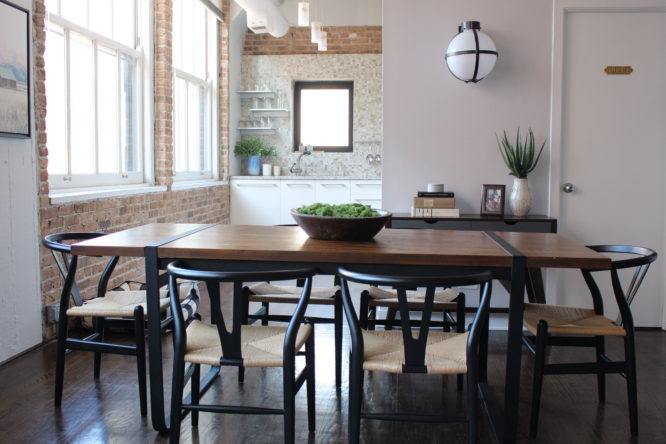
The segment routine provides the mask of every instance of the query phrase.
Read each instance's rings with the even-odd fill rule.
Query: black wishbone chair
[[[296,304],[300,299],[303,282],[299,281],[296,286],[277,285],[269,282],[262,282],[250,284],[243,289],[246,295],[244,313],[246,319],[244,323],[251,324],[260,319],[262,325],[267,326],[269,321],[278,322],[289,322],[290,316],[271,314],[270,309],[270,304]],[[309,305],[324,305],[333,307],[333,317],[318,317],[308,316],[308,320],[316,324],[334,324],[335,362],[335,370],[336,388],[340,390],[341,384],[342,338],[343,334],[342,307],[338,278],[336,276],[332,287],[312,287]],[[263,305],[256,313],[249,313],[249,302],[258,302]],[[239,368],[239,381],[243,382],[243,371]]]
[[[80,295],[75,279],[79,256],[71,254],[71,243],[92,239],[104,235],[104,233],[59,233],[45,236],[42,243],[46,247],[50,249],[58,267],[65,280],[60,298],[57,337],[56,377],[54,402],[56,407],[61,406],[64,376],[65,358],[67,350],[81,350],[94,352],[94,378],[99,379],[101,363],[101,353],[107,353],[137,356],[138,384],[141,415],[145,416],[147,412],[146,390],[145,335],[145,293],[142,301],[136,298],[136,292],[110,292],[118,294],[106,297],[108,281],[119,259],[118,257],[112,257],[107,264],[100,278],[96,298],[84,301]],[[122,320],[131,322],[134,328],[135,346],[113,344],[104,342],[104,328],[116,321],[117,325]],[[92,317],[96,332],[83,339],[68,338],[68,317]],[[70,296],[75,304],[70,308]]]
[[[531,353],[535,355],[531,418],[529,433],[531,438],[536,437],[539,415],[543,376],[553,374],[597,374],[599,402],[605,402],[605,373],[618,373],[626,378],[628,398],[631,436],[636,436],[638,432],[636,370],[634,336],[634,323],[629,305],[634,298],[650,266],[657,258],[657,253],[650,248],[621,245],[598,245],[587,247],[615,258],[609,270],[581,270],[592,297],[593,309],[577,307],[529,303],[525,305],[524,324],[530,335],[523,335],[523,342]],[[591,347],[596,349],[596,362],[546,364],[546,352],[548,346],[560,346]],[[592,274],[600,274],[610,272],[614,297],[619,309],[619,318],[622,322],[616,322],[604,316],[603,301],[600,289]],[[607,336],[622,337],[624,343],[625,359],[621,361],[612,361],[605,354],[605,344],[603,339]],[[635,269],[625,292],[618,273],[621,269]],[[627,258],[627,254],[635,256]]]
[[[179,443],[181,420],[187,412],[192,412],[192,426],[198,426],[198,412],[248,414],[284,414],[284,441],[292,444],[295,440],[295,396],[303,384],[307,382],[308,429],[313,433],[315,426],[314,332],[312,324],[304,318],[312,286],[312,277],[317,271],[311,268],[294,270],[243,272],[192,268],[183,262],[178,261],[168,265],[171,306],[178,307],[176,284],[178,278],[205,282],[210,297],[212,326],[195,319],[187,328],[178,310],[174,317],[174,356],[172,389],[170,442]],[[210,366],[261,367],[283,367],[283,409],[261,407],[201,404],[200,369],[201,364]],[[244,304],[246,297],[243,290],[244,282],[298,280],[305,279],[300,299],[287,327],[244,325]],[[220,304],[220,286],[222,282],[233,283],[233,320],[225,323]],[[183,390],[188,378],[191,378],[191,403],[183,403]],[[295,378],[295,361],[297,355],[305,355],[305,367]],[[185,362],[190,362],[189,369],[185,369]]]
[[[106,233],[82,232],[71,233],[58,233],[45,236],[42,242],[44,246],[50,250],[64,281],[59,303],[59,312],[57,338],[56,380],[54,402],[56,407],[61,406],[64,376],[65,356],[68,350],[81,350],[94,352],[94,378],[98,380],[101,370],[101,353],[107,353],[137,356],[138,384],[141,414],[145,416],[147,412],[146,390],[145,337],[146,294],[141,283],[127,281],[112,290],[107,290],[110,278],[120,258],[111,256],[99,279],[96,298],[83,300],[75,280],[79,257],[71,253],[71,244],[103,236]],[[199,302],[199,295],[193,286],[179,284],[179,292],[181,308],[189,320],[195,315]],[[67,329],[69,317],[91,318],[95,333],[83,339],[69,338]],[[132,329],[134,333],[135,345],[131,346],[104,342],[105,331],[111,328]],[[166,315],[169,302],[166,290],[161,290],[160,299],[160,310],[163,314],[161,324],[163,331],[171,326],[172,316]]]
[[[350,330],[351,346],[349,381],[349,443],[358,443],[360,438],[360,418],[382,420],[428,422],[464,422],[468,424],[468,442],[475,443],[477,439],[477,411],[479,352],[479,340],[488,318],[492,274],[488,272],[446,277],[438,276],[391,276],[364,274],[341,268],[337,272],[341,279],[343,306]],[[403,413],[374,413],[362,412],[363,371],[382,371],[392,373],[467,374],[467,411],[465,416],[420,415]],[[434,331],[429,328],[434,302],[435,288],[443,287],[466,286],[480,284],[480,302],[470,331],[465,333],[459,332],[454,333]],[[400,330],[362,330],[352,303],[348,282],[370,285],[395,287],[397,293],[401,326]],[[426,287],[419,328],[413,331],[410,318],[407,289],[416,287]],[[419,332],[415,338],[413,332]]]

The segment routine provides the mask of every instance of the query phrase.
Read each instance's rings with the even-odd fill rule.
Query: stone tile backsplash
[[[289,169],[300,153],[293,151],[293,84],[299,80],[354,80],[353,152],[341,153],[318,152],[302,158],[301,165],[306,175],[335,176],[356,176],[372,178],[381,177],[381,164],[367,162],[368,154],[382,155],[382,54],[318,54],[314,55],[273,55],[243,56],[241,66],[241,90],[270,90],[275,94],[275,98],[253,98],[241,99],[241,116],[238,123],[238,127],[258,127],[273,126],[276,134],[259,136],[268,144],[275,146],[278,154],[272,163],[281,167],[282,175],[290,175]],[[257,117],[250,112],[250,108],[287,108],[287,116]]]

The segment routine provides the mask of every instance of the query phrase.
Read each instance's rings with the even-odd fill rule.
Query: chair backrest
[[[205,282],[210,300],[211,318],[212,322],[217,328],[223,353],[220,359],[220,364],[233,365],[242,365],[241,334],[241,328],[244,315],[244,301],[246,296],[243,284],[248,282],[296,280],[301,279],[305,280],[300,300],[296,307],[286,332],[285,345],[285,353],[289,350],[293,353],[299,326],[303,321],[306,308],[309,301],[312,284],[312,277],[316,274],[316,270],[311,268],[271,271],[224,271],[212,266],[208,268],[194,267],[181,260],[169,264],[166,269],[169,274],[169,289],[171,310],[174,314],[174,343],[177,350],[182,351],[186,344],[186,336],[185,323],[180,306],[177,288],[177,278]],[[220,292],[220,285],[224,282],[233,283],[233,318],[230,323],[232,329],[228,329],[221,309]]]
[[[61,298],[61,303],[66,302],[68,297],[71,297],[75,305],[80,306],[83,302],[75,280],[75,275],[78,262],[78,256],[71,254],[71,244],[82,241],[95,238],[106,235],[106,233],[84,232],[67,232],[47,235],[43,238],[42,243],[45,247],[49,249],[65,282]],[[97,296],[102,297],[106,292],[109,279],[120,257],[112,257],[107,264],[98,284]],[[71,279],[68,283],[68,275]]]
[[[657,253],[650,248],[625,245],[592,245],[587,248],[612,256],[621,255],[621,258],[613,259],[611,264],[610,273],[614,296],[620,312],[619,319],[626,330],[633,330],[633,319],[629,307],[636,295],[652,262],[657,259]],[[593,300],[595,312],[603,315],[603,301],[599,287],[592,274],[597,270],[582,270],[583,276],[590,290]],[[618,271],[623,269],[633,269],[633,274],[626,288],[623,288]]]
[[[403,373],[426,373],[425,355],[430,323],[432,314],[435,289],[439,287],[449,287],[473,285],[480,285],[481,290],[479,306],[469,336],[467,346],[468,361],[472,360],[470,354],[475,355],[482,326],[487,319],[489,309],[492,274],[488,271],[478,273],[450,276],[392,276],[358,273],[345,268],[339,268],[338,273],[341,279],[342,287],[343,306],[347,317],[350,330],[352,348],[360,349],[358,354],[363,355],[363,342],[358,320],[352,304],[348,283],[349,281],[374,286],[391,286],[397,291],[403,342],[405,362],[403,366]],[[407,299],[407,290],[416,287],[425,287],[426,290],[418,335],[414,337],[410,320],[410,312]]]

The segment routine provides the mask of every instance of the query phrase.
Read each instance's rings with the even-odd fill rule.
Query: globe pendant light
[[[309,2],[305,1],[299,1],[298,4],[298,26],[309,26],[309,18],[310,6]]]
[[[480,22],[476,21],[464,21],[459,28],[459,33],[450,41],[445,58],[449,71],[457,78],[467,83],[469,82],[476,83],[485,77],[491,72],[495,65],[498,55],[495,44],[489,36],[481,31]]]

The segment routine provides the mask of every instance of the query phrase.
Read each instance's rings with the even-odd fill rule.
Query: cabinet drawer
[[[365,196],[376,196],[381,198],[382,188],[382,182],[379,180],[354,180],[350,182],[352,196],[360,195]]]
[[[381,196],[352,196],[351,201],[353,203],[359,203],[364,205],[368,205],[372,208],[377,209],[381,209],[382,203]]]
[[[315,186],[314,182],[299,180],[295,181],[282,181],[281,186],[281,194],[280,198],[281,202],[280,217],[280,224],[291,224],[296,223],[291,215],[291,209],[305,205],[309,205],[315,202]]]
[[[230,195],[231,212],[231,224],[260,225],[275,225],[280,223],[280,181],[256,180],[240,180],[238,181],[232,181]]]
[[[350,182],[346,180],[332,180],[328,181],[317,181],[315,187],[315,199],[317,202],[331,204],[342,204],[350,202]]]

